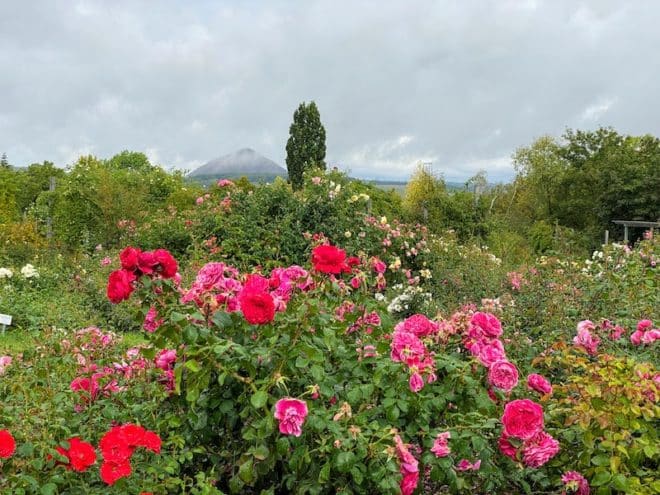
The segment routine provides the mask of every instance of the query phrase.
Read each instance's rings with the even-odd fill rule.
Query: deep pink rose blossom
[[[488,376],[489,383],[494,386],[500,389],[508,392],[512,390],[518,383],[519,376],[517,368],[511,362],[503,360],[505,361],[497,361],[490,366]]]
[[[282,434],[291,435],[298,437],[302,434],[302,426],[308,413],[306,402],[298,399],[290,398],[283,398],[276,403],[274,417],[279,420],[279,429]]]
[[[541,375],[537,374],[530,374],[527,379],[527,385],[529,389],[534,390],[544,395],[552,393],[552,386],[550,382],[545,378]]]
[[[501,420],[504,426],[504,430],[506,434],[524,440],[532,438],[543,429],[544,425],[543,416],[543,410],[540,405],[528,399],[519,399],[510,402],[505,405],[504,413]]]

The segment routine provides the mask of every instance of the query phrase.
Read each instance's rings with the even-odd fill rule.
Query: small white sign
[[[11,325],[12,319],[12,315],[0,314],[0,324],[3,325],[7,325],[7,326]]]

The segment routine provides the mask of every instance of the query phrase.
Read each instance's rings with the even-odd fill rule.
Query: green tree
[[[5,168],[9,168],[9,165],[10,167],[8,160],[7,155],[4,151],[0,159],[0,167]]]
[[[326,166],[325,162],[326,148],[325,140],[326,134],[320,119],[320,114],[314,101],[307,104],[303,102],[294,113],[293,120],[289,131],[290,135],[286,147],[287,154],[286,161],[289,179],[295,191],[301,188],[303,184],[303,175],[305,171],[315,167],[325,170]]]

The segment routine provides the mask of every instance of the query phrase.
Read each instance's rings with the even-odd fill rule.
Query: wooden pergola
[[[651,231],[656,228],[660,228],[660,222],[637,221],[621,220],[614,220],[613,223],[624,226],[624,242],[628,243],[629,239],[629,227],[637,227],[651,229]]]

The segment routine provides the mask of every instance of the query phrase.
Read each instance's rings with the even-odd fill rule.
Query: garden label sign
[[[0,325],[2,328],[2,334],[4,335],[6,327],[7,326],[11,325],[12,319],[12,315],[0,314]]]

